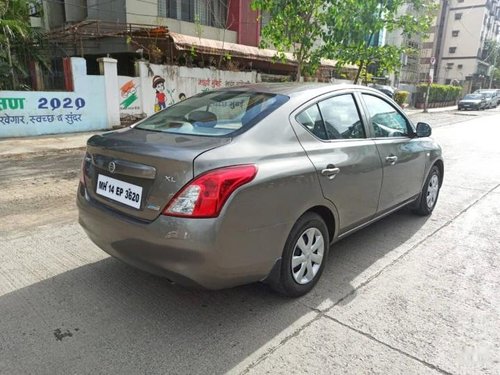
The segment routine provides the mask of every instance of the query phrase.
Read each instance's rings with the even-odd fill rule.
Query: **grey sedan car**
[[[473,93],[475,94],[468,94],[464,96],[460,101],[459,99],[457,106],[459,111],[462,110],[474,109],[476,110],[485,109],[487,106],[487,102],[485,94]]]
[[[444,167],[439,145],[432,138],[430,125],[423,123],[413,124],[390,98],[376,90],[360,86],[312,84],[257,84],[203,93],[178,103],[126,129],[94,136],[88,140],[77,196],[80,223],[92,241],[111,255],[141,269],[163,276],[178,283],[218,289],[259,281],[267,282],[276,290],[289,296],[300,296],[311,290],[321,276],[332,243],[407,205],[420,215],[429,215],[434,209],[443,179]]]

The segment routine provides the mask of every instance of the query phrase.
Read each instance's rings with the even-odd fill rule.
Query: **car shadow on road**
[[[265,285],[255,284],[219,291],[193,290],[170,284],[164,279],[150,275],[110,258],[80,267],[0,297],[0,347],[3,353],[0,363],[0,372],[11,373],[214,373],[227,372],[244,363],[250,363],[262,352],[267,351],[271,340],[289,335],[303,324],[316,316],[316,309],[339,302],[352,304],[357,286],[381,270],[426,235],[418,231],[426,222],[426,218],[417,217],[404,210],[394,214],[334,245],[320,283],[309,295],[299,299],[288,299],[272,293]]]
[[[301,299],[312,308],[323,310],[337,304],[345,305],[355,300],[357,288],[370,280],[420,242],[439,225],[439,221],[415,215],[410,210],[405,208],[347,237],[331,246],[328,261],[321,279],[313,291]],[[425,224],[427,229],[421,230]]]

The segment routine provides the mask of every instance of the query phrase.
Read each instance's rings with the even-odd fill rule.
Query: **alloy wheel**
[[[437,174],[433,174],[429,181],[427,190],[427,194],[426,199],[428,208],[432,208],[433,207],[437,199],[439,188],[439,178]]]
[[[325,242],[322,233],[318,228],[313,227],[305,230],[298,239],[292,254],[291,269],[294,280],[299,284],[308,284],[315,278],[321,266],[323,259],[325,248]]]

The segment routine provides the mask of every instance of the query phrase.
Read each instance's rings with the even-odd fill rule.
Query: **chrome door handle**
[[[386,162],[387,162],[391,165],[397,164],[396,163],[398,159],[398,157],[394,155],[390,155],[392,156],[387,156],[386,158]]]
[[[340,169],[332,165],[328,165],[327,168],[323,169],[321,172],[322,175],[330,179],[333,179],[340,171]]]

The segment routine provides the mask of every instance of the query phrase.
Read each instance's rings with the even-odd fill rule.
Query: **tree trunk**
[[[297,67],[296,82],[300,82],[301,78],[301,71],[302,65],[299,61]]]
[[[361,61],[355,78],[354,83],[355,84],[357,84],[363,68],[364,64],[364,60],[362,61]]]
[[[6,35],[6,44],[7,50],[8,62],[10,70],[12,82],[12,90],[15,90],[16,88],[16,80],[15,71],[13,66],[11,52],[11,48],[10,44],[9,35],[5,33],[5,29],[4,28],[4,32]]]

